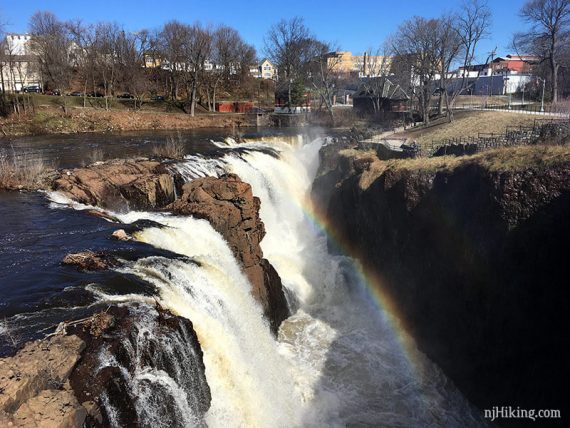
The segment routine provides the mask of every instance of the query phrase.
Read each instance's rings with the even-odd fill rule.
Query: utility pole
[[[541,112],[544,112],[544,102],[545,84],[545,80],[546,79],[542,78],[542,90],[541,107]]]

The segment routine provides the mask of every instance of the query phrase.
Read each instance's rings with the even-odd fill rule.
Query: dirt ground
[[[42,108],[33,113],[18,117],[13,115],[8,118],[0,119],[0,136],[40,135],[44,134],[127,131],[158,129],[188,129],[212,127],[241,128],[239,127],[255,126],[256,115],[251,115],[228,113],[204,113],[198,114],[194,117],[183,113],[170,113],[151,111],[139,111],[117,110],[106,111],[101,109],[75,107],[69,109],[66,115],[61,109],[53,108]]]

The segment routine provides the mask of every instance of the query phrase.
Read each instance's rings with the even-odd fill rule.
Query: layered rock
[[[143,422],[148,425],[182,426],[186,424],[198,425],[209,408],[211,399],[210,390],[206,380],[202,352],[191,322],[184,318],[176,316],[160,308],[147,305],[133,305],[126,307],[113,307],[91,319],[67,330],[82,337],[86,344],[86,348],[69,381],[80,403],[95,403],[97,411],[90,411],[89,424],[97,426],[138,426]],[[183,397],[175,395],[180,393],[169,385],[174,385],[185,393]],[[188,411],[192,413],[192,420],[187,420]]]
[[[287,305],[280,278],[275,270],[268,261],[264,259],[260,244],[265,234],[264,226],[259,217],[260,199],[254,196],[250,185],[241,181],[237,175],[230,174],[219,178],[208,177],[193,180],[183,185],[181,197],[167,207],[175,213],[208,220],[214,229],[225,238],[236,258],[240,263],[252,286],[252,294],[262,305],[265,315],[270,322],[272,331],[276,332],[280,324],[289,314]]]
[[[338,181],[332,185],[323,179],[314,190],[322,189],[331,196],[327,210],[329,219],[342,241],[350,242],[366,268],[380,278],[383,289],[394,301],[403,320],[423,351],[440,365],[474,403],[486,409],[501,403],[524,407],[565,408],[569,390],[566,381],[570,373],[566,326],[570,325],[569,311],[570,293],[566,284],[570,275],[566,257],[570,233],[570,154],[558,148],[530,148],[496,152],[470,158],[389,162],[372,161],[358,168],[347,168],[340,172]]]
[[[175,177],[171,174],[163,163],[157,161],[137,160],[115,160],[109,162],[96,164],[83,168],[65,171],[53,183],[52,188],[73,200],[82,203],[107,208],[118,212],[132,210],[149,210],[162,207],[174,201],[176,193],[175,186]]]
[[[23,347],[15,356],[6,358],[0,359],[0,426],[33,427],[41,426],[62,427],[81,427],[87,415],[87,409],[80,405],[72,391],[68,381],[69,376],[80,358],[82,351],[86,348],[84,343],[78,336],[67,336],[57,335],[45,340],[30,342]]]

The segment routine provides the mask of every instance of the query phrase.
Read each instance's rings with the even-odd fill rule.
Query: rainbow
[[[389,325],[402,350],[402,354],[406,359],[413,370],[419,375],[423,366],[421,359],[422,355],[418,350],[408,328],[403,321],[404,317],[400,315],[398,307],[386,289],[385,282],[379,275],[364,267],[359,261],[363,259],[353,244],[339,234],[331,224],[326,215],[309,200],[305,200],[305,204],[299,206],[306,218],[317,232],[325,234],[329,242],[338,253],[348,257],[353,260],[353,267],[358,276],[358,283],[364,290],[366,294]]]

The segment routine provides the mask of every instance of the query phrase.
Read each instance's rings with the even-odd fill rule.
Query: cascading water
[[[167,227],[149,227],[134,235],[137,240],[187,257],[180,259],[150,257],[127,263],[121,271],[138,276],[156,287],[160,304],[175,313],[191,320],[204,353],[205,371],[213,400],[204,420],[208,426],[286,427],[297,426],[378,426],[401,427],[432,426],[465,427],[486,425],[483,421],[436,367],[413,348],[405,350],[386,313],[368,295],[365,282],[354,261],[347,257],[328,254],[326,234],[310,220],[309,190],[318,166],[318,153],[323,141],[318,140],[305,145],[297,144],[250,142],[238,145],[231,141],[218,144],[223,153],[215,160],[193,155],[175,167],[188,180],[199,176],[235,173],[252,186],[254,194],[261,199],[260,215],[268,232],[261,244],[265,256],[274,266],[282,279],[293,315],[281,325],[278,339],[273,338],[259,306],[250,294],[250,287],[226,242],[206,221],[154,213],[129,213],[119,216],[124,223],[147,218]],[[96,291],[105,300],[129,300],[134,296],[112,296]]]

